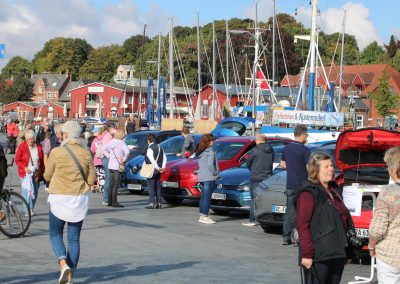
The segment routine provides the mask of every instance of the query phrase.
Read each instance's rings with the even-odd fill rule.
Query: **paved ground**
[[[293,247],[282,247],[280,233],[265,234],[260,227],[249,228],[241,225],[246,219],[244,215],[224,216],[212,216],[218,223],[214,225],[204,225],[197,222],[198,210],[195,203],[191,203],[178,207],[166,207],[160,210],[145,210],[147,196],[121,192],[119,200],[126,208],[111,208],[101,205],[100,194],[92,194],[89,213],[84,223],[81,241],[81,256],[78,269],[73,283],[295,283],[301,283],[297,264],[297,249]],[[36,212],[28,234],[23,238],[9,239],[0,234],[0,283],[57,283],[59,272],[49,240],[48,233],[46,194],[41,187],[37,204]],[[358,274],[367,275],[370,267],[366,265],[351,264],[345,267],[343,283],[346,283]],[[15,165],[12,170],[12,184],[18,184]]]

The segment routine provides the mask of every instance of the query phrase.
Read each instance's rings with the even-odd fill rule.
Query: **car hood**
[[[167,163],[166,169],[167,167],[167,173],[168,171],[173,172],[192,172],[197,169],[199,168],[197,160],[191,159],[179,159]]]
[[[384,154],[386,150],[392,147],[400,145],[400,133],[398,132],[386,130],[378,128],[364,128],[366,129],[344,131],[339,136],[337,140],[335,153],[336,165],[340,171],[345,171],[350,169],[368,167],[385,167],[385,164],[383,160]]]
[[[221,178],[217,183],[221,183],[225,185],[238,185],[248,183],[250,182],[250,172],[248,168],[243,168],[237,167],[239,168],[234,168],[222,171],[220,174]]]

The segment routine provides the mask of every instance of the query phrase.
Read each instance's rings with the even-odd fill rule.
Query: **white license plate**
[[[177,188],[179,187],[179,183],[177,182],[169,182],[163,181],[162,183],[162,187],[168,187]]]
[[[286,206],[274,205],[272,205],[272,212],[275,213],[279,213],[284,214],[286,211]]]
[[[369,229],[355,228],[357,236],[365,238],[368,238],[369,236]]]
[[[141,185],[139,184],[129,184],[127,185],[128,189],[137,190],[141,190]]]
[[[217,200],[226,200],[226,194],[214,193],[212,193],[212,197],[210,198]]]

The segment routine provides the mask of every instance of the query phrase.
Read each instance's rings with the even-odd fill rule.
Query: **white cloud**
[[[45,42],[59,36],[85,39],[95,47],[112,44],[120,44],[130,36],[143,33],[143,23],[149,25],[145,35],[154,36],[160,32],[166,33],[168,25],[167,16],[158,5],[153,5],[146,11],[140,11],[136,4],[136,0],[122,0],[115,4],[107,4],[98,9],[92,5],[93,1],[89,0],[73,0],[65,1],[43,0],[0,0],[0,25],[1,43],[6,43],[6,59],[0,60],[0,68],[4,67],[8,60],[17,55],[31,60],[35,53],[42,49]]]
[[[259,0],[261,1],[257,1],[257,15],[258,21],[262,21],[266,22],[272,15],[273,17],[273,1],[271,0]],[[255,4],[244,9],[244,17],[247,18],[254,19],[255,17]],[[277,4],[276,11],[278,11],[278,6]]]
[[[374,40],[381,44],[383,43],[373,22],[369,18],[369,9],[361,3],[348,2],[341,8],[331,8],[321,12],[321,14],[318,18],[318,24],[325,33],[329,34],[337,32],[341,32],[342,26],[342,21],[344,13],[344,8],[347,12],[346,19],[345,31],[347,34],[354,35],[358,43],[359,48],[362,49]],[[297,19],[307,27],[311,26],[311,7],[302,7],[298,9],[298,14]]]

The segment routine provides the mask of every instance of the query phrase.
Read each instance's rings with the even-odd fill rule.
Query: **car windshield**
[[[213,149],[216,153],[217,159],[220,160],[229,160],[233,158],[243,147],[246,144],[238,142],[234,142],[216,141],[213,146]]]
[[[181,152],[184,141],[183,137],[175,137],[177,138],[168,139],[160,144],[166,155],[176,155],[176,154]]]
[[[224,124],[217,126],[220,128],[229,129],[234,131],[240,135],[238,136],[242,136],[245,131],[246,131],[246,127],[241,123],[232,121],[233,122],[229,122],[223,123]]]
[[[135,148],[142,148],[146,147],[147,143],[147,139],[148,135],[147,134],[143,134],[135,133],[136,134],[131,134],[126,137],[125,138],[125,142],[127,145],[128,146],[132,146]]]

